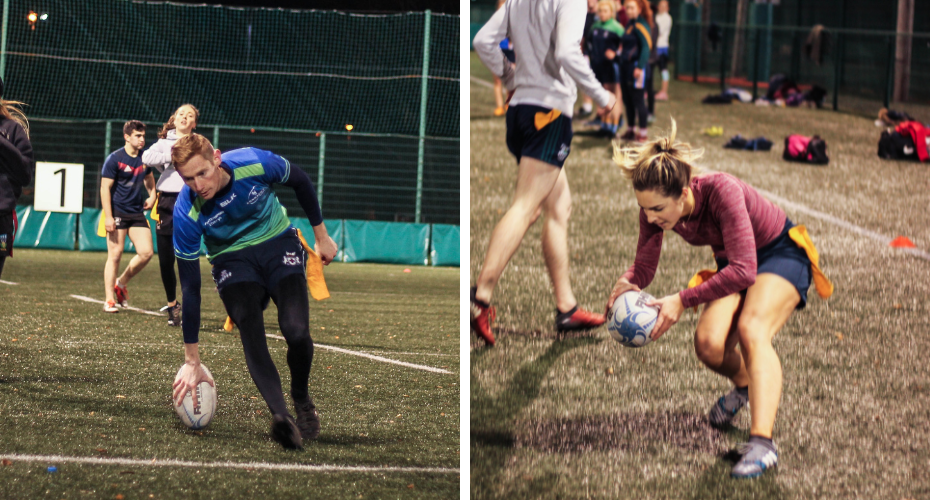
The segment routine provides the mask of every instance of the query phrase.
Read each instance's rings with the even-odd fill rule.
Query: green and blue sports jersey
[[[210,200],[204,200],[186,185],[180,191],[174,210],[174,230],[173,239],[176,256],[180,259],[195,260],[199,257],[202,237],[210,260],[221,254],[234,251],[261,243],[279,235],[291,226],[286,210],[280,203],[271,187],[274,183],[284,183],[289,179],[291,166],[286,159],[268,151],[249,147],[222,153],[222,164],[231,171],[231,187],[221,196],[217,196]]]

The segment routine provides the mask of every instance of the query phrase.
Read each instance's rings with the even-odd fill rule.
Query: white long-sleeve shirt
[[[669,39],[673,21],[669,13],[660,13],[655,15],[655,22],[658,27],[659,34],[656,46],[658,48],[669,48]]]
[[[171,158],[171,149],[177,139],[176,130],[168,130],[166,139],[160,139],[147,150],[143,152],[142,159],[145,165],[156,168],[161,174],[156,186],[157,191],[172,193],[178,193],[184,185],[183,180],[174,168]]]
[[[602,107],[609,104],[611,96],[596,79],[581,51],[581,42],[587,9],[586,0],[507,0],[478,33],[473,40],[474,49],[482,61],[514,94],[509,104],[531,104],[559,110],[568,117],[572,116],[576,95],[576,83]],[[505,58],[498,46],[504,38],[510,38],[516,55],[515,69]]]

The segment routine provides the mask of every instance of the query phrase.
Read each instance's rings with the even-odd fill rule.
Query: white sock
[[[583,102],[582,107],[581,106],[582,111],[586,113],[590,113],[592,111],[593,107],[592,103],[588,102]]]
[[[661,71],[662,79],[664,81],[669,81],[669,71],[666,69]]]

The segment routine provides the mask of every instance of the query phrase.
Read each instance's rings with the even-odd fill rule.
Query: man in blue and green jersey
[[[338,248],[327,232],[312,182],[304,172],[276,154],[255,148],[244,148],[222,153],[200,134],[191,134],[178,140],[172,148],[172,160],[185,185],[179,193],[174,210],[174,243],[182,292],[182,327],[185,345],[185,363],[174,384],[174,398],[179,401],[202,381],[214,382],[200,367],[198,340],[200,321],[201,286],[199,256],[202,240],[206,248],[215,284],[229,316],[239,329],[249,372],[272,413],[272,437],[286,448],[300,449],[304,439],[314,439],[319,435],[320,425],[314,404],[307,390],[313,354],[313,343],[309,333],[309,311],[306,275],[306,254],[297,233],[272,188],[273,183],[292,187],[313,228],[316,249],[325,266],[335,257]],[[288,411],[282,391],[280,377],[267,349],[262,312],[270,299],[274,300],[278,310],[279,324],[288,346],[287,360],[291,374],[291,394],[296,408],[296,421]]]

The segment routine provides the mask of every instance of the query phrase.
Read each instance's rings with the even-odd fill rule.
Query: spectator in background
[[[656,43],[657,51],[657,65],[661,71],[662,85],[661,89],[655,96],[655,100],[662,101],[668,101],[668,97],[669,73],[668,69],[669,53],[669,40],[673,22],[669,10],[669,5],[667,0],[660,0],[657,6],[657,13],[655,17],[655,22],[657,30],[657,39]]]
[[[628,131],[620,138],[624,140],[644,142],[648,139],[648,113],[645,97],[648,74],[650,70],[649,63],[650,51],[653,44],[651,32],[652,13],[645,0],[626,0],[624,6],[629,22],[622,40],[622,52],[620,56],[621,82],[621,89],[627,115]],[[637,116],[639,126],[636,128]]]
[[[494,81],[494,91],[496,107],[494,113],[495,116],[502,116],[506,112],[507,106],[507,93],[504,89],[501,80],[497,75],[493,75]],[[512,65],[515,61],[513,47],[509,40],[505,38],[500,44],[500,48]],[[498,10],[505,2],[505,0],[498,0],[497,5]]]
[[[142,163],[141,152],[145,142],[145,125],[136,119],[124,123],[123,132],[125,145],[108,156],[103,166],[101,184],[101,203],[104,212],[108,254],[104,275],[106,300],[104,311],[110,313],[118,313],[117,303],[123,307],[128,307],[128,293],[126,287],[130,280],[144,268],[153,256],[153,245],[150,227],[143,211],[153,207],[155,203],[155,182],[152,170]],[[116,278],[127,235],[135,247],[137,253],[120,276]]]
[[[600,0],[597,4],[597,18],[593,24],[586,40],[591,67],[597,80],[601,83],[604,89],[613,94],[618,102],[621,100],[620,79],[620,72],[619,65],[615,59],[620,47],[620,42],[624,32],[622,26],[615,20],[616,6],[612,0]],[[617,106],[602,120],[601,129],[602,134],[614,138],[620,126],[622,111],[621,106]]]
[[[192,104],[184,104],[176,110],[158,133],[159,140],[142,154],[143,164],[162,173],[156,185],[156,202],[153,219],[156,223],[156,235],[161,277],[166,293],[167,305],[160,310],[167,312],[169,326],[180,327],[181,306],[176,299],[177,279],[174,269],[175,257],[172,238],[173,232],[173,212],[177,197],[184,183],[171,162],[171,148],[177,139],[189,135],[196,126],[199,119],[199,111]]]
[[[27,118],[21,110],[22,102],[2,99],[3,83],[0,79],[0,274],[2,274],[5,259],[12,256],[13,245],[18,226],[16,215],[16,203],[22,192],[23,187],[30,183],[35,172],[33,151],[29,137],[29,127]]]
[[[597,0],[587,0],[587,12],[583,31],[582,46],[582,52],[586,60],[591,61],[588,53],[588,42],[587,38],[590,32],[591,27],[597,18]],[[590,118],[594,110],[593,103],[593,99],[588,95],[582,91],[582,105],[575,113],[573,120],[581,120]],[[600,118],[597,116],[592,124],[600,124]]]

